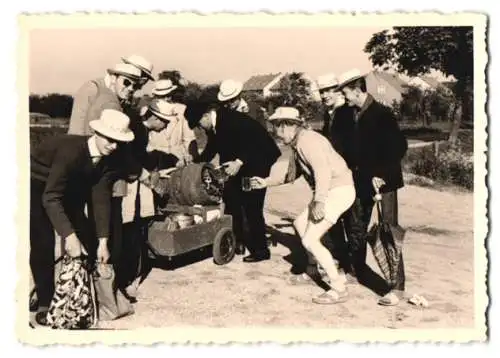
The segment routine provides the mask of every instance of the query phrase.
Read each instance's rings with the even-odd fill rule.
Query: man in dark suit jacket
[[[202,127],[207,133],[207,144],[198,161],[209,162],[219,153],[220,163],[226,165],[226,171],[230,177],[224,188],[224,200],[227,211],[233,218],[233,230],[239,244],[243,243],[250,250],[250,255],[244,258],[244,262],[255,262],[269,259],[270,255],[265,234],[265,223],[263,213],[263,209],[266,190],[242,191],[242,177],[268,176],[273,165],[282,154],[274,140],[260,124],[245,114],[223,107],[216,110],[207,103],[188,104],[185,115],[191,128],[198,126]],[[246,215],[251,238],[244,238],[243,229],[243,215]]]
[[[107,244],[110,228],[110,206],[113,182],[117,173],[115,160],[112,155],[120,143],[130,141],[135,137],[128,127],[130,118],[118,111],[109,109],[103,111],[100,119],[89,122],[96,133],[90,137],[71,135],[50,138],[31,153],[30,245],[30,263],[38,298],[38,312],[35,320],[42,325],[46,325],[46,314],[54,292],[54,258],[55,240],[54,229],[64,241],[66,254],[74,258],[88,252],[90,259],[97,259],[104,262],[110,257]],[[87,204],[88,216],[84,213]]]
[[[350,212],[348,223],[348,229],[355,273],[358,279],[366,282],[370,271],[366,263],[366,234],[374,203],[375,188],[379,190],[382,195],[382,207],[384,218],[389,224],[398,225],[397,200],[397,190],[404,186],[401,165],[401,161],[406,153],[408,146],[406,138],[400,130],[396,119],[390,109],[375,101],[367,91],[365,78],[358,71],[354,70],[341,75],[339,88],[343,93],[348,104],[354,107],[355,111],[352,120],[346,122],[344,149],[348,164],[352,168],[357,194],[357,198]],[[401,259],[399,269],[399,281],[394,288],[380,283],[379,288],[372,286],[383,296],[378,303],[386,305],[393,305],[399,302],[400,291],[404,291],[405,282],[403,262]]]

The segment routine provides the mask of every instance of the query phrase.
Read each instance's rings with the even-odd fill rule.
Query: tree
[[[29,112],[36,112],[46,114],[53,118],[69,118],[71,114],[73,103],[73,97],[69,95],[56,93],[53,93],[45,95],[38,95],[34,94],[30,95],[29,100]]]
[[[306,78],[305,78],[303,73],[297,72],[293,72],[283,77],[280,81],[278,87],[278,93],[267,98],[267,103],[264,107],[272,110],[273,109],[279,106],[292,106],[298,109],[307,121],[315,119],[320,111],[321,104],[313,100],[311,89],[311,82]]]
[[[453,75],[457,81],[454,92],[457,99],[457,103],[452,112],[452,123],[449,140],[453,145],[456,141],[462,118],[468,111],[467,89],[473,82],[473,27],[394,27],[392,31],[386,30],[374,34],[366,45],[364,51],[370,54],[370,59],[374,66],[387,67],[393,66],[399,71],[412,76],[429,73],[431,69],[439,70],[446,75]]]

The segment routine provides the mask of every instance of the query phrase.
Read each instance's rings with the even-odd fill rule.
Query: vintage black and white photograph
[[[38,343],[105,341],[109,336],[124,342],[185,341],[362,341],[371,340],[484,341],[486,337],[487,281],[486,152],[486,16],[478,14],[315,14],[136,14],[20,15],[19,133],[29,149],[18,157],[26,171],[20,179],[26,200],[19,201],[25,224],[20,237],[18,332],[24,341]]]

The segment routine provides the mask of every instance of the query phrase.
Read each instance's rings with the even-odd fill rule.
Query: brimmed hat
[[[153,69],[153,65],[147,60],[141,56],[137,55],[131,55],[131,56],[124,58],[122,56],[122,60],[124,63],[132,65],[136,67],[145,74],[148,79],[154,80],[154,78],[152,74]]]
[[[198,101],[194,102],[191,102],[187,104],[185,109],[184,116],[188,122],[190,129],[192,129],[196,127],[204,114],[209,111],[211,107],[210,102],[206,101]]]
[[[322,90],[332,88],[338,87],[339,82],[338,81],[337,76],[333,73],[329,73],[319,76],[317,79],[317,84],[318,90]]]
[[[122,142],[129,142],[134,140],[134,133],[130,130],[129,125],[130,121],[129,117],[122,112],[117,110],[111,109],[106,109],[101,112],[101,117],[97,120],[89,121],[89,125],[94,131],[112,139]]]
[[[227,101],[238,96],[241,92],[243,87],[243,83],[233,80],[225,80],[220,84],[219,91],[217,96],[218,100],[222,102]]]
[[[136,67],[132,65],[123,63],[119,63],[114,66],[114,68],[107,69],[107,72],[112,75],[122,76],[135,80],[139,80],[141,77],[141,71]]]
[[[172,81],[169,79],[163,79],[155,82],[155,86],[151,93],[154,95],[161,96],[165,96],[173,91],[179,87],[175,85],[174,85]]]
[[[174,104],[162,99],[153,99],[149,105],[148,110],[156,116],[161,119],[168,122],[172,121],[177,115],[176,106]]]
[[[282,106],[284,107],[278,107],[273,114],[269,117],[269,121],[273,122],[283,120],[293,121],[299,123],[297,124],[302,124],[306,121],[301,117],[299,112],[296,108],[292,107],[288,107]]]
[[[338,80],[339,84],[338,86],[340,90],[349,84],[365,76],[357,69],[352,69],[340,75]]]

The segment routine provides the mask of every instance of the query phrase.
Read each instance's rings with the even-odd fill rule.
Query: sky
[[[313,78],[328,72],[340,73],[355,68],[365,73],[373,69],[366,52],[362,51],[373,33],[385,29],[372,27],[274,28],[201,28],[95,29],[37,29],[31,31],[29,45],[29,93],[44,94],[53,92],[72,94],[86,81],[103,76],[107,68],[113,67],[124,56],[135,54],[141,55],[153,63],[155,75],[164,70],[177,69],[188,80],[208,84],[231,78],[243,82],[253,75],[260,74],[295,71],[304,72]]]

